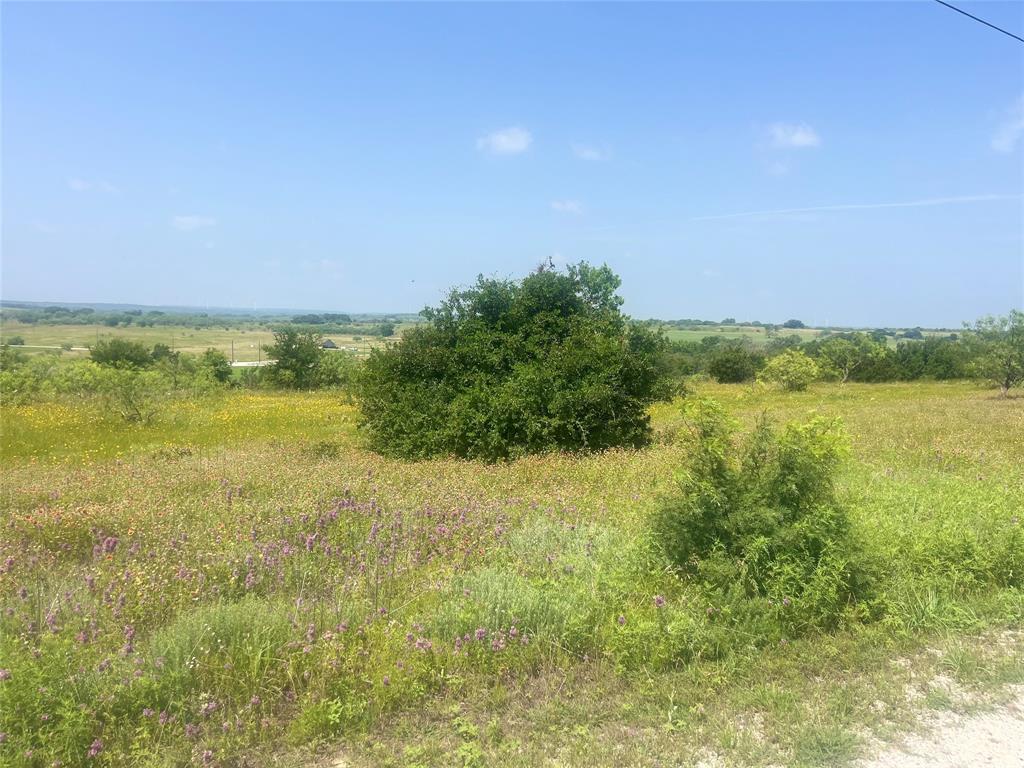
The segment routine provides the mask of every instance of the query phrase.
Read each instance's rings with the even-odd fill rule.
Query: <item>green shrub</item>
[[[664,551],[678,570],[694,575],[722,595],[766,600],[789,629],[835,626],[849,610],[864,610],[858,604],[870,597],[870,572],[851,533],[847,515],[834,496],[833,479],[847,446],[840,422],[817,417],[804,424],[790,424],[777,433],[763,420],[741,447],[733,443],[733,428],[719,405],[699,399],[684,406],[694,439],[692,460],[679,476],[677,492],[665,499],[656,521]]]
[[[316,385],[322,388],[335,388],[347,392],[354,390],[359,367],[359,363],[354,356],[342,351],[330,351],[320,355],[315,373]]]
[[[90,356],[93,361],[101,365],[117,368],[126,368],[137,369],[147,367],[154,361],[149,349],[143,343],[120,338],[111,338],[99,341],[90,348]]]
[[[215,381],[219,383],[225,383],[231,378],[231,366],[230,362],[225,354],[219,350],[212,348],[208,348],[199,358],[198,365],[199,371],[210,377]]]
[[[999,387],[1002,396],[1006,396],[1010,388],[1024,384],[1024,312],[1013,310],[1006,317],[988,317],[978,320],[970,330],[967,341],[976,353],[972,370],[977,378],[989,381]]]
[[[718,344],[712,353],[707,372],[719,383],[740,383],[754,379],[757,369],[758,358],[745,346],[739,343]]]
[[[104,410],[109,413],[118,415],[129,423],[147,423],[153,419],[166,398],[166,382],[158,373],[151,371],[137,371],[129,369],[114,368],[103,371],[99,378],[98,391],[101,396]]]
[[[274,333],[275,343],[265,349],[267,357],[275,361],[267,370],[266,377],[275,385],[292,389],[310,389],[316,387],[320,363],[324,353],[321,336],[314,332],[304,332],[294,328],[285,328]]]
[[[472,288],[452,291],[438,308],[423,311],[427,321],[404,335],[400,343],[373,351],[365,365],[360,388],[361,422],[372,448],[405,459],[445,455],[492,460],[554,450],[599,450],[616,446],[642,446],[651,439],[647,406],[670,393],[661,357],[664,341],[646,328],[629,322],[620,312],[619,279],[607,267],[593,268],[583,262],[562,273],[544,266],[520,282],[480,278]]]
[[[778,384],[784,389],[790,391],[801,391],[806,389],[809,384],[819,378],[821,372],[816,362],[801,350],[791,350],[785,351],[769,360],[758,376],[760,381]]]

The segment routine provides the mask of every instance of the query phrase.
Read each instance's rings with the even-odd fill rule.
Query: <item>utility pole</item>
[[[231,362],[234,363],[235,361],[234,351],[234,347],[233,338],[231,341]]]

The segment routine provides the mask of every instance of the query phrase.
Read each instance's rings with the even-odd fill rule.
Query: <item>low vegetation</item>
[[[1014,641],[977,656],[978,638],[1014,638],[1024,619],[1024,465],[1020,460],[1024,399],[1008,395],[1022,377],[1022,313],[982,320],[958,338],[903,340],[895,347],[862,333],[768,344],[760,351],[736,341],[700,343],[697,356],[622,315],[616,275],[581,263],[561,273],[546,265],[521,281],[481,280],[424,313],[426,321],[360,363],[353,355],[326,349],[312,319],[278,329],[267,351],[275,363],[240,376],[217,348],[191,354],[125,337],[99,340],[83,360],[2,347],[0,581],[0,763],[13,766],[298,764],[341,749],[351,765],[533,765],[555,754],[564,765],[658,764],[707,758],[754,764],[837,765],[855,756],[868,727],[882,731],[909,709],[904,678],[892,668],[940,644],[946,668],[965,686],[1024,680]],[[956,370],[974,381],[863,384],[858,380],[894,363],[901,370]],[[725,385],[681,372],[695,360]]]
[[[862,385],[814,384],[804,393],[705,385],[701,394],[653,408],[654,446],[585,456],[552,455],[490,465],[448,460],[401,463],[362,450],[353,409],[329,394],[225,391],[176,405],[147,425],[91,420],[80,403],[48,422],[37,405],[4,406],[4,534],[0,539],[0,728],[4,763],[19,765],[234,764],[276,748],[305,762],[309,745],[341,743],[351,765],[530,763],[547,751],[574,765],[610,756],[622,733],[592,718],[634,729],[633,762],[691,758],[708,745],[732,758],[831,765],[856,751],[852,722],[871,719],[869,704],[904,700],[877,666],[942,637],[960,637],[960,656],[975,633],[1020,625],[1024,543],[1019,435],[1024,427],[1021,399],[1000,399],[967,384]],[[772,738],[757,748],[729,728],[755,715]],[[569,690],[578,701],[546,731],[536,707],[562,701]],[[514,693],[552,677],[571,681],[518,702]],[[1019,675],[995,656],[963,668]],[[840,703],[835,676],[863,675]],[[88,453],[89,441],[115,437],[119,451]],[[777,414],[778,428],[759,421],[766,409]]]

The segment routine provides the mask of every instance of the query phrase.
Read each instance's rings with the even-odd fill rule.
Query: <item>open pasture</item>
[[[671,341],[690,342],[698,342],[707,337],[718,337],[724,339],[745,339],[756,345],[762,345],[768,343],[772,338],[793,335],[799,336],[802,341],[810,341],[821,335],[821,330],[810,328],[796,329],[780,328],[771,335],[765,327],[751,326],[731,326],[722,325],[685,328],[663,327],[663,332],[666,338]]]
[[[71,356],[88,356],[86,348],[103,339],[120,338],[140,342],[150,347],[156,344],[165,344],[173,350],[197,355],[209,348],[215,348],[238,361],[248,362],[260,359],[262,350],[273,343],[274,336],[272,328],[249,324],[203,328],[182,325],[109,327],[94,325],[66,324],[26,324],[15,321],[5,321],[0,329],[3,340],[17,335],[24,339],[25,351],[29,353],[45,351],[31,347],[59,347],[69,345],[78,349],[62,353]],[[324,334],[341,348],[364,354],[384,341],[380,337],[337,334]]]

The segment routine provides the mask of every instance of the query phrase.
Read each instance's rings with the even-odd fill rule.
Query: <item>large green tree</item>
[[[423,311],[427,322],[404,334],[399,343],[372,352],[365,366],[360,387],[361,423],[373,448],[383,453],[408,458],[448,455],[493,460],[552,450],[596,450],[617,446],[643,446],[651,436],[646,406],[671,393],[662,359],[664,340],[648,329],[631,323],[620,311],[619,278],[606,266],[594,267],[582,262],[561,272],[546,264],[521,281],[479,278],[471,288],[451,291],[438,307]]]

